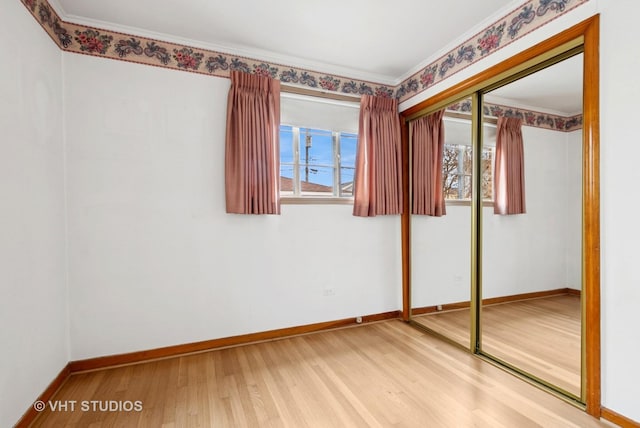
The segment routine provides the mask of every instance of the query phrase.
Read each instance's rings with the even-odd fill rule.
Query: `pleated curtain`
[[[402,214],[401,145],[401,136],[400,119],[398,113],[398,103],[396,99],[386,98],[367,95],[363,95],[361,101],[359,123],[358,145],[356,157],[353,215],[365,217],[398,214]]]
[[[228,97],[225,151],[225,175],[226,209],[227,213],[247,214],[280,214],[279,183],[280,166],[279,151],[280,101],[280,82],[269,77],[259,76],[237,71],[231,71],[231,86]]]
[[[494,214],[506,215],[521,214],[526,213],[525,198],[524,153],[522,131],[522,120],[518,118],[499,117],[497,124],[494,177]]]
[[[416,215],[441,216],[446,214],[442,174],[444,142],[444,125],[443,120],[444,110],[440,110],[429,115],[410,122],[410,128],[412,155],[412,204],[411,213]]]

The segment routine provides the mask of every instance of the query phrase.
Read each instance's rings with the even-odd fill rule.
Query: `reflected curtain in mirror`
[[[429,115],[410,122],[410,129],[412,140],[412,214],[435,216],[442,216],[446,214],[443,184],[443,176],[442,171],[444,143],[444,125],[443,120],[444,108]]]
[[[270,78],[231,70],[231,87],[228,95],[225,166],[226,213],[249,214],[280,214],[279,185],[279,169],[280,82]]]
[[[402,214],[401,149],[401,131],[397,100],[395,99],[363,95],[361,99],[357,153],[356,157],[354,199],[353,215],[367,217],[381,215]]]
[[[499,117],[497,123],[494,183],[494,214],[507,215],[526,213],[525,200],[524,157],[522,130],[522,120],[518,118],[506,117]]]

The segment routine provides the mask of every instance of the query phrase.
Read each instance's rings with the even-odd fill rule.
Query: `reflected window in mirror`
[[[470,201],[472,193],[472,151],[471,146],[467,145],[451,144],[445,144],[443,156],[443,176],[445,200],[465,200]],[[482,151],[482,189],[483,201],[490,202],[493,200],[493,171],[494,147],[485,147]]]
[[[470,115],[467,117],[463,114],[447,110],[444,117],[445,129],[445,144],[443,152],[443,181],[445,200],[450,201],[465,201],[470,203],[472,194],[472,173],[473,157],[471,137],[468,131],[471,121]],[[482,176],[482,191],[483,203],[493,203],[493,183],[495,148],[495,124],[491,122],[486,122],[483,127],[485,145],[482,150],[481,172]]]

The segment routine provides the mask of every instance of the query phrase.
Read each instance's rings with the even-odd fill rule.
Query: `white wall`
[[[440,217],[419,216],[415,215],[411,217],[411,283],[412,287],[411,304],[414,308],[450,303],[470,301],[470,282],[471,208],[467,206],[455,206],[447,205],[447,215]]]
[[[249,333],[395,310],[401,306],[400,225],[398,216],[365,219],[351,216],[351,206],[283,205],[281,216],[247,216],[226,214],[224,204],[224,144],[228,80],[65,53],[65,100],[67,136],[71,333],[71,356],[73,360]]]
[[[0,50],[2,57],[0,64],[0,193],[2,207],[0,211],[0,341],[0,426],[12,426],[67,363],[68,359],[64,216],[64,168],[62,128],[61,52],[19,1],[6,1],[0,8]]]
[[[580,159],[568,158],[569,134],[565,133],[525,126],[523,130],[527,213],[523,215],[505,216],[493,215],[493,207],[483,208],[483,298],[506,296],[568,287],[580,288],[580,198],[568,197],[575,189],[575,174],[580,172]],[[413,307],[422,307],[470,300],[470,271],[471,207],[448,205],[446,217],[412,216],[412,249]],[[569,171],[573,173],[570,187],[568,181]]]
[[[638,217],[635,185],[640,182],[640,169],[637,161],[640,157],[640,146],[638,142],[638,112],[636,100],[640,98],[640,83],[637,76],[640,68],[640,52],[637,48],[636,22],[634,18],[640,14],[640,3],[632,0],[620,0],[615,2],[601,1],[600,87],[601,105],[601,203],[602,293],[603,405],[636,421],[640,421],[640,366],[637,359],[640,354],[640,334],[637,329],[640,324],[640,272],[638,268],[638,243],[640,239],[640,224]]]
[[[557,19],[450,78],[402,104],[401,109],[407,108],[557,33],[595,14],[600,12],[600,114],[601,220],[602,366],[602,406],[640,422],[640,408],[637,401],[640,396],[640,365],[636,362],[640,351],[637,328],[640,323],[640,272],[637,268],[638,241],[640,237],[640,224],[633,200],[633,186],[640,181],[640,168],[636,167],[640,154],[637,135],[637,114],[636,101],[640,96],[640,82],[637,78],[637,72],[640,67],[640,56],[633,30],[636,25],[636,17],[640,12],[640,3],[634,0],[606,1],[592,0],[585,5]]]
[[[580,224],[581,216],[569,219],[569,212],[576,214],[575,203],[581,200],[569,199],[568,169],[575,171],[575,159],[568,160],[568,134],[539,128],[523,126],[525,158],[526,214],[507,216],[493,215],[493,208],[486,207],[483,211],[483,297],[487,298],[570,287],[580,289],[579,284],[568,284],[569,267],[579,266],[580,254],[572,254],[578,260],[567,260],[569,248],[580,247],[582,229],[569,228],[569,221]],[[570,277],[575,278],[576,274],[572,272]],[[579,158],[576,162],[580,168]]]

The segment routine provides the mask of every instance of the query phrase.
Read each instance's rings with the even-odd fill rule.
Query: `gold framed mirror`
[[[474,353],[585,408],[590,415],[600,416],[600,309],[599,258],[599,150],[598,46],[599,17],[595,16],[414,106],[401,113],[406,125],[403,134],[405,153],[410,157],[410,136],[409,124],[416,119],[448,106],[459,100],[470,97],[472,106],[472,121],[471,137],[474,149],[473,178],[475,186],[470,207],[470,266],[468,271],[470,280],[469,301],[469,345],[464,347]],[[550,62],[557,62],[582,51],[583,61],[583,87],[581,153],[581,227],[579,233],[581,237],[580,265],[581,295],[580,305],[581,331],[581,387],[571,391],[545,381],[484,350],[482,346],[482,326],[480,322],[482,309],[483,256],[482,247],[483,234],[482,219],[483,202],[480,192],[482,177],[480,172],[483,160],[481,146],[484,131],[480,117],[482,96],[491,89],[534,69],[547,67]],[[411,243],[414,238],[409,207],[411,191],[410,164],[408,160],[405,164],[405,213],[402,220],[403,252],[403,319],[432,332],[432,327],[425,327],[411,311],[420,307],[422,302],[411,303],[414,297],[412,268],[416,263],[412,253],[416,250]],[[463,346],[460,340],[453,341]],[[416,294],[417,299],[425,298]]]
[[[479,219],[481,228],[482,275],[480,282],[481,309],[478,318],[481,334],[478,339],[478,353],[509,366],[523,375],[558,391],[576,401],[582,402],[581,318],[582,178],[582,83],[583,57],[580,46],[546,60],[534,67],[480,91],[482,128],[495,127],[493,133],[484,132],[479,142],[483,152],[492,153],[495,158],[491,189],[484,190],[488,180],[482,180],[483,195],[495,190],[492,206],[483,208]]]

